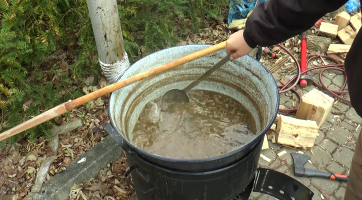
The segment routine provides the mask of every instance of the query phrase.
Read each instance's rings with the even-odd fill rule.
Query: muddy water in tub
[[[153,154],[171,158],[188,159],[193,159],[204,158],[221,155],[234,150],[247,143],[256,137],[255,133],[256,131],[254,119],[249,111],[235,99],[218,93],[200,90],[195,90],[188,92],[190,99],[190,103],[185,105],[179,106],[175,109],[164,112],[159,110],[158,101],[148,103],[141,114],[133,132],[133,143],[138,147]]]

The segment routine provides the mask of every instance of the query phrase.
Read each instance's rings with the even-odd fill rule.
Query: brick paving
[[[362,118],[358,116],[354,109],[348,104],[336,100],[332,110],[341,111],[345,113],[341,115],[335,115],[331,113],[328,117],[326,121],[321,127],[315,142],[315,146],[311,149],[297,149],[273,143],[269,141],[270,148],[260,152],[271,159],[269,163],[260,158],[259,163],[259,167],[265,167],[273,169],[279,166],[276,171],[282,172],[296,179],[308,187],[314,192],[314,196],[313,200],[327,199],[332,200],[336,200],[343,199],[347,184],[344,182],[334,181],[326,179],[317,178],[295,177],[293,169],[293,162],[290,153],[300,151],[311,157],[311,163],[308,162],[305,167],[323,171],[344,174],[349,174],[351,162],[355,147],[355,143],[361,129],[362,124]],[[328,74],[324,73],[322,77],[324,83],[332,89],[339,90],[344,82],[344,76],[338,73],[333,73]],[[282,94],[280,105],[290,108],[293,102],[298,106],[298,100],[294,101],[291,94]],[[249,200],[272,200],[277,199],[270,196],[258,193],[252,193]],[[314,86],[309,86],[301,89],[298,85],[295,89],[302,95],[314,88]],[[288,153],[278,158],[277,154],[284,150]],[[319,80],[319,75],[315,74],[314,78]],[[283,162],[287,161],[285,165],[278,166]],[[357,128],[360,123],[361,125],[357,130]]]

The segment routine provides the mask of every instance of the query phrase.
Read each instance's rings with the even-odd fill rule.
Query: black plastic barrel
[[[259,142],[255,148],[251,152],[241,159],[232,164],[216,170],[205,171],[201,172],[185,172],[177,170],[168,169],[162,166],[157,165],[142,158],[134,154],[127,154],[128,163],[130,167],[125,178],[134,188],[137,194],[138,200],[230,200],[242,193],[249,184],[253,182],[256,171],[261,148],[263,142]],[[106,127],[106,131],[112,135],[117,134],[112,127]],[[129,173],[132,173],[132,180],[130,180]]]
[[[190,62],[164,73],[128,86],[112,93],[109,102],[109,114],[111,125],[107,131],[113,134],[126,153],[132,177],[132,184],[136,190],[139,200],[152,199],[183,199],[208,199],[223,200],[229,199],[241,192],[250,184],[256,172],[262,141],[266,132],[274,121],[277,114],[279,103],[279,94],[277,86],[273,77],[265,67],[250,56],[245,56],[227,64],[199,84],[195,89],[214,91],[231,97],[237,100],[251,112],[256,124],[257,134],[255,139],[236,150],[219,156],[201,159],[178,159],[168,158],[149,153],[132,144],[133,137],[132,132],[136,122],[146,103],[160,97],[167,91],[174,88],[182,89],[192,81],[202,74],[226,55],[223,49],[214,53]],[[152,54],[138,61],[129,68],[120,80],[125,79],[139,73],[189,54],[208,46],[209,45],[186,45],[166,49]]]

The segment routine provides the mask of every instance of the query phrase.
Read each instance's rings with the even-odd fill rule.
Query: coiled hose
[[[276,45],[278,46],[282,49],[289,55],[290,55],[295,62],[297,66],[298,73],[284,85],[278,85],[279,89],[280,87],[279,93],[284,93],[288,91],[294,92],[298,97],[300,101],[301,97],[300,95],[294,88],[298,83],[300,80],[301,74],[314,70],[318,69],[322,69],[320,73],[319,74],[319,83],[313,80],[312,81],[313,85],[327,92],[334,97],[346,103],[350,103],[350,100],[349,100],[338,95],[343,94],[348,94],[348,90],[344,90],[345,87],[347,82],[347,77],[345,73],[344,66],[344,64],[343,64],[331,57],[327,56],[313,56],[307,60],[307,67],[309,63],[309,62],[315,59],[320,58],[325,58],[329,60],[334,62],[336,64],[318,66],[311,68],[308,69],[304,71],[301,71],[299,62],[298,61],[295,57],[287,48],[280,44]],[[323,82],[322,79],[322,75],[325,70],[336,70],[342,72],[343,72],[345,78],[343,86],[338,90],[332,90],[327,87]],[[283,114],[288,115],[295,113],[298,109],[279,109],[279,113]]]

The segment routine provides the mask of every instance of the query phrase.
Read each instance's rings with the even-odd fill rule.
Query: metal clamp
[[[138,168],[138,165],[132,165],[126,172],[124,176],[126,181],[135,189],[136,189],[140,192],[144,194],[150,193],[151,192],[157,188],[157,186],[154,187],[147,191],[144,191],[142,190],[133,183],[128,177],[131,173],[133,170]]]
[[[262,193],[270,195],[275,197],[279,199],[288,200],[312,200],[314,193],[308,188],[296,180],[282,173],[272,170],[263,168],[259,168],[255,177],[253,191]]]

